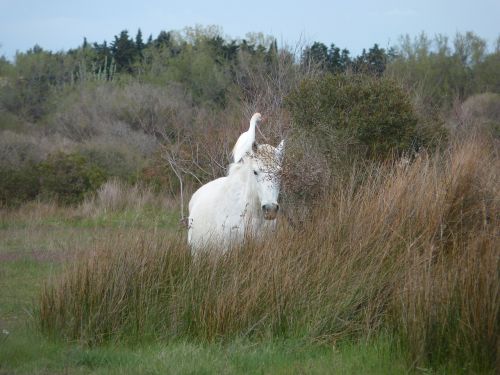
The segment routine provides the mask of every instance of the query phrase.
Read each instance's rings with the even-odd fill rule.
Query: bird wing
[[[246,150],[246,144],[245,144],[248,137],[248,132],[245,132],[240,135],[232,151],[234,162],[239,162],[239,161],[245,154],[248,150]]]

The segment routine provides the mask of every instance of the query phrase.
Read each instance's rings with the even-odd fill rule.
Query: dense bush
[[[39,171],[34,164],[27,164],[27,165],[15,167],[0,166],[0,206],[14,206],[36,198],[40,191]]]
[[[97,137],[115,137],[122,143],[130,143],[130,139],[143,135],[137,146],[147,148],[151,146],[151,139],[145,139],[144,135],[151,137],[164,138],[175,138],[178,130],[189,125],[192,119],[193,110],[190,105],[191,101],[181,85],[171,83],[162,87],[135,81],[123,83],[107,82],[87,83],[61,91],[53,96],[57,103],[54,110],[47,123],[49,129],[77,142],[82,142]],[[144,150],[144,154],[153,152],[155,150]]]
[[[109,177],[117,177],[124,181],[133,182],[135,181],[145,162],[143,158],[134,150],[130,150],[126,145],[122,145],[115,143],[86,143],[84,146],[79,148],[79,153],[86,158],[89,162],[102,170]]]
[[[105,173],[101,168],[88,162],[86,158],[80,154],[76,153],[70,154],[58,153],[51,156],[39,165],[40,175],[40,188],[42,196],[46,198],[55,198],[60,202],[66,204],[74,204],[82,201],[85,195],[96,190],[105,180]]]
[[[469,97],[460,107],[456,121],[458,122],[456,125],[462,128],[466,131],[470,131],[470,128],[474,128],[491,133],[495,137],[500,138],[500,94],[490,93],[484,93]]]
[[[46,149],[41,145],[40,138],[33,135],[22,133],[17,133],[8,130],[0,132],[0,166],[18,168],[30,163],[38,163],[46,157]]]
[[[336,148],[339,143],[349,139],[355,143],[348,152],[358,152],[364,155],[377,158],[390,156],[394,151],[402,151],[411,147],[415,134],[415,127],[418,119],[412,108],[410,99],[403,89],[392,80],[361,75],[337,75],[327,74],[321,77],[306,80],[286,98],[286,102],[292,116],[293,125],[297,128],[304,130],[311,136],[318,140],[321,148],[332,157],[337,154]]]

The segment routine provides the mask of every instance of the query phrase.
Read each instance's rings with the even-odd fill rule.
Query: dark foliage
[[[40,187],[39,170],[35,165],[29,164],[19,168],[0,166],[0,207],[5,206],[16,206],[22,203],[35,199],[40,192]]]
[[[336,75],[329,74],[315,79],[305,80],[287,99],[287,105],[291,113],[294,126],[305,131],[317,140],[323,150],[330,155],[337,155],[335,148],[341,139],[354,139],[357,147],[350,152],[360,152],[368,157],[381,158],[389,156],[395,151],[403,151],[410,148],[414,137],[417,118],[412,108],[408,95],[393,80],[374,78],[362,75]]]
[[[86,194],[93,192],[105,181],[106,177],[102,169],[94,165],[89,163],[85,157],[77,153],[71,154],[58,153],[49,157],[46,161],[42,162],[39,167],[40,175],[40,192],[45,197],[54,198],[59,202],[65,204],[73,204],[81,202]]]

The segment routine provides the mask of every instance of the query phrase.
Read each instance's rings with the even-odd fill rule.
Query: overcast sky
[[[247,32],[261,32],[275,36],[279,41],[294,45],[300,40],[308,42],[320,41],[328,45],[333,42],[340,47],[347,47],[354,55],[376,43],[384,47],[394,44],[402,34],[418,35],[423,30],[430,36],[440,33],[453,37],[456,32],[472,31],[487,40],[490,46],[500,34],[500,0],[433,0],[403,1],[389,0],[367,1],[360,0],[324,1],[315,0],[295,1],[249,0],[245,1],[197,0],[168,1],[152,0],[90,0],[82,1],[60,0],[0,0],[0,54],[12,59],[16,51],[25,51],[36,44],[53,51],[64,50],[81,45],[84,36],[91,42],[113,41],[113,36],[126,28],[133,37],[140,27],[145,39],[152,33],[154,37],[162,30],[182,30],[185,26],[206,25],[220,25],[225,35],[234,38],[243,38]]]

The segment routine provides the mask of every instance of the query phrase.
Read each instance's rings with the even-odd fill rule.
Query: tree
[[[118,72],[125,72],[132,73],[133,69],[133,65],[138,55],[136,46],[133,40],[129,36],[127,30],[123,30],[119,36],[115,36],[115,40],[111,43],[111,50],[116,66]]]
[[[135,44],[136,48],[140,56],[141,54],[142,56],[142,52],[145,47],[145,45],[143,41],[141,29],[139,27],[137,34],[136,33]]]
[[[157,37],[153,42],[155,47],[158,48],[167,47],[167,48],[171,46],[171,36],[170,32],[161,31]]]
[[[354,65],[355,71],[373,74],[377,76],[381,76],[384,72],[386,68],[387,60],[387,55],[385,49],[379,48],[378,44],[374,44],[374,46],[367,51],[363,48],[362,54],[355,59]]]
[[[269,66],[273,65],[277,62],[278,54],[278,48],[276,39],[274,39],[274,40],[270,45],[265,57],[266,64]]]
[[[328,66],[328,50],[327,46],[320,42],[314,42],[310,47],[306,48],[303,54],[302,59],[302,64],[311,64],[318,65],[322,69],[326,70]]]
[[[344,48],[341,52],[340,60],[340,64],[342,68],[342,71],[347,71],[352,64],[352,62],[350,57],[350,53],[348,49]]]
[[[52,103],[48,100],[52,92],[53,87],[61,86],[72,82],[74,70],[74,61],[71,55],[63,53],[54,53],[43,50],[40,46],[36,45],[25,53],[16,53],[15,68],[12,79],[5,81],[0,89],[0,106],[17,115],[29,121],[37,121],[47,114]]]
[[[336,47],[335,44],[332,43],[328,52],[328,67],[330,72],[335,73],[341,72],[344,71],[342,64],[341,57],[340,48]]]
[[[455,54],[460,60],[463,66],[472,66],[477,64],[484,60],[486,47],[486,41],[478,36],[471,32],[467,32],[465,35],[458,33],[457,34],[454,40],[454,44]]]

